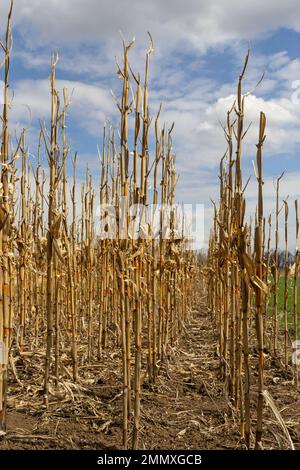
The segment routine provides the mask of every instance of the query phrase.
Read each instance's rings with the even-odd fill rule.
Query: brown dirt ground
[[[170,353],[167,367],[160,371],[156,386],[149,386],[145,379],[142,392],[142,422],[140,444],[140,449],[245,449],[239,430],[239,421],[237,413],[226,397],[224,386],[218,377],[219,358],[216,352],[216,336],[213,331],[211,319],[203,305],[192,313],[190,322],[180,342]],[[0,439],[0,449],[103,449],[110,450],[122,448],[122,406],[120,361],[116,355],[107,353],[101,362],[89,365],[81,365],[81,381],[77,386],[65,380],[59,396],[54,391],[48,412],[42,406],[42,357],[19,358],[16,362],[16,374],[11,374],[9,381],[8,423],[7,435]],[[296,449],[300,449],[300,415],[299,394],[293,385],[291,374],[284,371],[280,364],[270,359],[266,363],[266,382],[269,391],[281,413]],[[263,443],[265,449],[286,449],[290,447],[283,430],[271,409],[265,407],[265,429]],[[255,383],[253,389],[253,421],[255,424]],[[256,356],[253,351],[253,365]]]

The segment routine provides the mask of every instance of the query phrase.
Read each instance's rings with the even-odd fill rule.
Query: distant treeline
[[[279,250],[278,253],[278,267],[279,269],[283,269],[285,268],[286,260],[286,254],[285,250]],[[287,257],[288,265],[291,266],[295,263],[295,252],[291,252],[289,251],[287,255]],[[274,264],[274,250],[272,250],[270,254],[270,258],[271,262],[270,265]],[[267,252],[265,255],[265,259],[267,259]]]

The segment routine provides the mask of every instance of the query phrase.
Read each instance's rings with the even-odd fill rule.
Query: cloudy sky
[[[163,102],[162,120],[170,124],[175,120],[174,145],[180,177],[176,200],[186,203],[205,203],[207,234],[211,215],[210,197],[217,199],[218,163],[226,148],[220,123],[224,122],[227,110],[233,104],[237,78],[249,44],[251,49],[251,56],[245,83],[245,91],[251,91],[264,72],[264,82],[250,94],[246,103],[246,121],[253,123],[245,141],[244,165],[245,177],[252,176],[247,192],[249,213],[255,211],[256,183],[252,165],[258,133],[259,112],[264,111],[267,117],[267,139],[265,147],[265,211],[274,212],[274,180],[285,170],[285,175],[281,187],[281,198],[290,197],[290,245],[294,245],[294,199],[299,198],[300,164],[300,61],[298,57],[300,48],[300,2],[295,0],[253,0],[247,3],[236,0],[147,0],[19,0],[15,0],[13,23],[13,47],[11,77],[11,87],[14,91],[13,116],[15,126],[21,128],[25,123],[33,137],[38,127],[38,118],[48,118],[49,106],[49,68],[51,53],[58,49],[60,56],[57,73],[59,87],[67,86],[73,94],[69,123],[73,151],[79,151],[79,174],[82,178],[87,161],[97,179],[99,175],[97,151],[97,144],[101,143],[101,130],[106,119],[115,120],[118,114],[110,92],[111,88],[118,94],[119,81],[116,75],[116,56],[121,62],[122,50],[120,30],[128,41],[135,37],[136,42],[131,54],[132,68],[143,72],[148,30],[154,38],[155,52],[152,58],[150,77],[151,113],[156,114],[160,102]],[[3,37],[8,0],[0,0],[0,29]]]

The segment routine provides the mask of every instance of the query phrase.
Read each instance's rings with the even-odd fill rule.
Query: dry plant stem
[[[51,94],[52,98],[51,111],[51,126],[50,147],[50,151],[48,155],[48,159],[50,168],[50,174],[48,202],[48,223],[47,246],[47,336],[46,357],[44,383],[44,394],[46,407],[48,407],[49,395],[49,388],[52,346],[53,344],[53,316],[54,294],[55,285],[54,284],[54,270],[53,263],[54,259],[53,244],[54,235],[53,231],[53,227],[55,219],[56,195],[57,159],[57,115],[58,111],[57,92],[55,86],[55,69],[57,60],[53,56],[51,66]]]
[[[278,264],[278,256],[279,234],[279,212],[280,214],[279,205],[279,193],[280,181],[284,174],[280,174],[282,175],[276,180],[276,207],[275,218],[275,238],[274,261],[273,271],[274,285],[274,294],[273,317],[273,346],[274,354],[277,355],[278,347],[278,283],[279,279]]]
[[[13,5],[13,1],[11,1],[7,24],[4,49],[5,56],[4,67],[4,99],[2,119],[1,150],[1,160],[2,166],[1,175],[2,191],[1,214],[0,247],[0,253],[2,260],[0,272],[0,340],[4,344],[5,350],[4,352],[5,358],[4,364],[0,364],[0,431],[6,431],[6,410],[8,354],[10,343],[10,334],[11,334],[9,321],[10,315],[10,291],[9,286],[10,282],[9,273],[10,230],[10,217],[11,213],[9,193],[9,170],[8,166],[9,156],[9,80],[10,63],[11,39],[11,21]]]
[[[288,307],[288,289],[289,267],[289,261],[288,256],[289,258],[288,243],[288,217],[289,211],[287,201],[284,201],[285,213],[285,259],[284,282],[284,359],[285,367],[287,370],[288,364]]]
[[[272,221],[272,217],[270,213],[268,220],[268,238],[267,247],[266,262],[265,283],[268,287],[269,289],[270,285],[269,279],[270,275],[270,260],[271,240]],[[269,296],[265,295],[265,305],[264,307],[265,311],[266,316],[267,314],[269,303]],[[271,340],[271,336],[269,336],[268,341],[268,345],[270,351],[272,348]],[[266,329],[266,324],[265,327]]]
[[[294,327],[294,340],[297,341],[298,339],[298,288],[297,283],[299,268],[300,257],[299,256],[299,217],[298,204],[298,200],[295,200],[295,208],[296,230],[295,234],[296,238],[296,244],[295,261],[294,265],[293,288],[293,305]],[[299,380],[298,373],[298,366],[297,361],[294,361],[294,374],[295,386],[298,387],[298,381]]]
[[[250,378],[249,355],[249,341],[248,318],[249,296],[249,288],[247,284],[243,282],[242,285],[241,295],[242,297],[242,318],[243,340],[243,355],[244,359],[245,379],[244,393],[245,393],[244,399],[245,417],[245,442],[248,449],[250,448],[250,425],[251,427],[250,418]]]
[[[257,422],[255,446],[256,449],[261,449],[262,445],[261,441],[262,437],[263,423],[263,407],[264,399],[263,395],[264,387],[264,333],[263,329],[264,325],[263,316],[263,292],[261,287],[257,286],[256,291],[256,325],[258,348],[259,357],[258,366],[258,393],[257,416]],[[263,245],[262,241],[263,233],[263,181],[262,158],[262,149],[265,139],[265,135],[266,119],[264,113],[261,112],[260,117],[259,140],[257,147],[257,165],[258,193],[257,224],[255,232],[255,248],[256,274],[259,280],[263,281]]]
[[[244,260],[246,248],[246,244],[245,240],[246,234],[246,228],[244,228],[245,201],[243,194],[241,160],[242,154],[242,145],[244,134],[244,102],[245,98],[242,94],[242,83],[247,66],[249,57],[249,52],[246,57],[243,69],[239,79],[237,95],[237,131],[236,135],[237,143],[236,159],[235,200],[236,202],[235,211],[237,219],[235,223],[237,228],[238,246],[238,254],[241,272],[241,296],[242,300],[241,309],[239,313],[242,319],[240,322],[240,328],[243,332],[243,350],[245,373],[245,388],[240,380],[241,427],[242,436],[244,435],[247,448],[250,448],[250,389],[249,374],[248,351],[248,334],[247,330],[248,326],[248,284],[245,272]],[[239,352],[240,361],[238,374],[241,375],[241,352]]]
[[[129,274],[127,267],[127,260],[124,255],[120,255],[119,264],[119,270],[121,278],[121,307],[122,329],[123,357],[125,357],[123,364],[123,446],[127,450],[128,442],[128,423],[131,412],[131,338],[130,307]],[[128,54],[132,43],[127,46],[123,43],[124,55],[124,66],[122,71],[123,85],[122,102],[120,107],[121,119],[121,143],[120,166],[123,203],[125,206],[125,216],[127,219],[129,200],[129,161],[128,138],[128,118],[129,108],[128,104],[129,94],[129,72]],[[128,248],[128,232],[122,235],[121,247],[123,252],[126,253]]]
[[[26,246],[28,242],[27,237],[27,212],[26,189],[26,182],[27,160],[26,146],[25,139],[25,133],[23,133],[21,142],[22,160],[21,194],[21,216],[22,220],[21,223],[20,246],[19,254],[20,256],[19,278],[20,300],[20,319],[19,342],[19,347],[22,352],[24,345],[24,339],[27,308],[27,298],[26,294],[27,290],[26,281]]]

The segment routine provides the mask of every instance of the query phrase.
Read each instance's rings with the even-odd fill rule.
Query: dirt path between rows
[[[216,338],[213,331],[211,319],[203,305],[198,308],[192,312],[190,322],[186,327],[186,331],[179,343],[170,354],[167,367],[161,371],[156,385],[152,388],[145,380],[142,391],[142,413],[140,443],[140,449],[245,449],[239,431],[238,416],[225,395],[224,386],[218,378],[219,359],[216,353]],[[81,370],[83,378],[78,388],[70,382],[65,384],[71,393],[60,401],[54,399],[48,412],[42,409],[40,366],[32,366],[32,361],[18,365],[18,378],[21,383],[28,374],[32,374],[31,385],[22,388],[15,378],[11,377],[7,435],[0,440],[0,449],[122,449],[122,410],[121,375],[118,358],[113,354],[107,354],[101,363],[96,363],[90,366],[82,365]],[[274,371],[271,367],[266,379],[283,415],[296,448],[299,448],[300,424],[299,392],[295,391],[290,381],[279,376],[280,383],[273,384]],[[265,441],[266,448],[287,448],[287,442],[280,426],[270,410],[266,410],[267,430]]]

